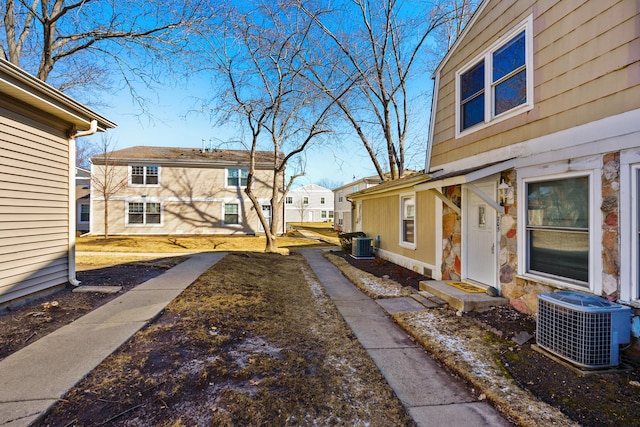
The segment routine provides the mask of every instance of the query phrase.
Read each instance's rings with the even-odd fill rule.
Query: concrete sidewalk
[[[379,304],[360,291],[332,264],[323,256],[321,250],[303,250],[302,253],[342,315],[360,342],[367,351],[399,398],[419,426],[511,426],[487,401],[477,401],[469,392],[464,383],[454,378],[438,365],[422,347],[412,342],[404,331],[391,320],[386,310],[391,311],[403,310],[407,311],[427,309],[412,298],[403,298],[384,300]]]
[[[158,315],[168,304],[203,273],[226,255],[226,252],[196,254],[163,274],[147,281],[106,304],[0,361],[0,426],[28,426],[42,416],[61,397],[88,373],[139,330]]]

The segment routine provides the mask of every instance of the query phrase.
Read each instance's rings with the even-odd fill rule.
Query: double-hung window
[[[532,43],[532,22],[529,18],[479,56],[456,73],[457,114],[457,136],[483,127],[493,122],[507,118],[531,108],[533,100],[532,63],[531,47]]]
[[[285,200],[285,203],[288,204],[293,204],[293,197],[291,196],[287,196]]]
[[[80,207],[80,214],[79,221],[83,223],[88,223],[90,220],[90,205],[88,204],[81,204]]]
[[[590,202],[590,185],[588,175],[541,181],[526,182],[526,233],[527,273],[568,281],[579,286],[589,287]]]
[[[415,242],[415,200],[413,196],[403,196],[401,199],[401,243],[413,245]]]
[[[224,225],[235,225],[239,224],[239,204],[232,204],[228,203],[224,205]]]
[[[246,187],[247,183],[248,175],[248,169],[228,168],[227,171],[227,187]]]
[[[127,207],[128,224],[139,224],[143,225],[154,224],[161,224],[161,208],[160,203],[154,202],[128,202]]]
[[[159,181],[159,167],[154,165],[132,165],[130,168],[131,171],[130,176],[130,185],[158,185]]]

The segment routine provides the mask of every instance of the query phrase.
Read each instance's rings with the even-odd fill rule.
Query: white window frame
[[[83,224],[88,224],[90,223],[91,213],[91,208],[90,203],[80,203],[78,206],[78,223]],[[83,206],[87,206],[88,210],[89,219],[85,221],[86,220],[82,220],[82,208]]]
[[[460,138],[499,122],[520,114],[532,109],[534,105],[533,80],[533,16],[529,15],[526,19],[501,37],[487,49],[456,72],[455,77],[455,137]],[[524,30],[525,32],[525,55],[526,77],[526,102],[498,115],[494,115],[493,111],[494,99],[494,94],[492,78],[492,55],[516,36]],[[462,75],[474,67],[483,59],[485,65],[484,102],[484,121],[463,130],[461,126],[460,79]]]
[[[325,197],[321,197],[320,200],[320,204],[325,204]]]
[[[164,207],[162,202],[158,200],[150,199],[129,199],[125,201],[125,225],[129,227],[159,227],[163,226],[164,216],[164,212],[163,214]],[[143,223],[129,223],[129,203],[143,203]],[[146,216],[147,214],[146,209],[146,205],[150,203],[160,204],[160,223],[147,223]]]
[[[223,226],[234,227],[241,227],[242,225],[242,220],[241,222],[242,214],[242,204],[238,201],[235,201],[231,202],[226,202],[222,204],[222,209],[221,222]],[[236,205],[238,208],[238,222],[236,223],[226,223],[225,219],[226,211],[225,207],[228,205]]]
[[[293,197],[291,196],[286,196],[285,200],[285,204],[293,204]]]
[[[601,228],[602,216],[596,206],[600,206],[601,197],[597,196],[601,190],[599,169],[597,170],[585,170],[573,172],[563,172],[554,174],[529,176],[525,174],[518,178],[518,216],[523,219],[522,226],[518,226],[518,275],[523,278],[555,287],[599,293],[601,289],[601,279],[598,275],[602,273],[601,253],[600,253],[602,233]],[[582,177],[588,177],[589,185],[589,249],[588,282],[585,286],[569,278],[563,278],[555,276],[540,275],[527,271],[528,261],[528,245],[526,223],[524,219],[528,216],[527,207],[527,184],[545,181],[550,181]]]
[[[411,249],[416,249],[417,240],[418,236],[417,235],[417,217],[416,200],[416,196],[414,192],[410,193],[404,193],[399,195],[399,246]],[[413,199],[413,209],[414,213],[413,217],[414,229],[413,233],[414,237],[413,242],[409,242],[404,240],[404,233],[405,205],[404,201],[408,199]]]
[[[161,169],[160,165],[147,164],[143,165],[137,164],[133,164],[128,166],[128,183],[129,187],[159,187],[161,180]],[[135,184],[132,182],[133,178],[133,174],[132,173],[133,167],[143,167],[143,179],[144,183],[140,184]],[[147,168],[152,167],[157,168],[157,184],[147,184]]]
[[[308,196],[304,196],[303,199],[303,203],[304,205],[308,205],[309,203],[309,198]]]
[[[638,263],[640,259],[640,201],[635,196],[640,190],[640,153],[633,151],[621,152],[620,161],[620,195],[619,199],[620,251],[620,301],[640,309],[640,267]]]
[[[246,185],[242,186],[242,170],[247,171],[247,175],[249,173],[249,169],[245,168],[233,168],[229,167],[231,168],[225,168],[225,187],[228,188],[242,188],[246,187]],[[235,184],[229,185],[229,172],[230,170],[234,170],[238,172],[237,183]]]

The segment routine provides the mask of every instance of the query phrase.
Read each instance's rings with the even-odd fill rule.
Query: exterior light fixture
[[[500,184],[498,187],[500,203],[501,206],[508,206],[513,204],[514,200],[514,194],[513,187],[508,184],[502,179]]]

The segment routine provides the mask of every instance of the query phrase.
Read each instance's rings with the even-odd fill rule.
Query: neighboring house
[[[290,190],[286,195],[285,200],[285,219],[286,223],[309,222],[332,222],[334,218],[334,204],[333,193],[330,189],[314,184],[310,184]]]
[[[90,228],[90,195],[91,171],[78,167],[76,167],[76,178],[75,182],[76,192],[76,232],[79,234],[83,234],[89,232]]]
[[[91,222],[91,234],[103,235],[105,231],[105,192],[99,189],[108,178],[112,184],[106,193],[108,197],[108,235],[229,234],[253,235],[264,231],[251,201],[245,193],[250,163],[250,152],[242,150],[215,150],[211,151],[189,148],[135,146],[92,157]],[[274,163],[273,152],[256,152],[256,158],[253,191],[261,205],[262,212],[270,223]],[[278,197],[282,196],[282,177],[278,177]],[[282,231],[284,221],[278,221]]]
[[[354,231],[362,225],[358,217],[354,218],[353,213],[354,209],[351,202],[347,197],[351,194],[374,186],[382,182],[378,175],[359,179],[344,185],[333,190],[334,200],[334,229],[344,233],[349,233]]]
[[[5,305],[35,294],[49,292],[69,282],[77,284],[75,273],[75,226],[76,222],[75,171],[75,138],[115,127],[113,123],[60,92],[0,58],[0,203],[0,305]]]
[[[463,280],[498,289],[518,310],[536,313],[538,293],[564,289],[588,292],[640,308],[640,63],[639,12],[637,2],[625,0],[602,0],[597,2],[485,0],[435,71],[435,82],[425,175],[422,180],[392,183],[394,193],[382,194],[377,187],[351,197],[363,204],[363,231],[374,236],[392,220],[396,231],[381,239],[381,254],[410,266],[427,270],[436,279]]]

